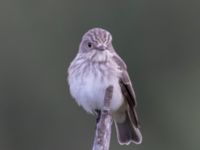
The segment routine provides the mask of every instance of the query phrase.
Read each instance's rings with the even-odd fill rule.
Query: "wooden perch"
[[[104,100],[104,106],[100,113],[100,118],[96,125],[96,131],[94,139],[93,148],[92,150],[107,150],[109,149],[111,133],[112,119],[111,111],[110,109],[110,105],[113,93],[113,86],[109,86],[106,90]]]

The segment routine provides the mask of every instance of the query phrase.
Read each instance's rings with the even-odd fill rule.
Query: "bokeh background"
[[[128,0],[124,1],[106,0],[97,1],[91,0],[77,1],[73,0],[0,0],[0,7],[0,150],[76,150],[80,149],[87,150],[92,147],[95,125],[95,118],[83,111],[70,96],[68,86],[65,81],[67,69],[71,60],[75,57],[81,37],[87,30],[93,27],[102,27],[112,32],[114,47],[127,64],[131,78],[132,78],[137,96],[138,104],[137,108],[142,126],[143,141],[141,145],[120,146],[117,142],[115,133],[113,129],[110,150],[157,150],[200,150],[200,48],[200,1],[196,0]]]

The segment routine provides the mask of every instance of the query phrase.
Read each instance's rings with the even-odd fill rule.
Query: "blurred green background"
[[[81,149],[86,150],[91,149],[95,126],[95,118],[82,110],[70,96],[68,86],[65,81],[66,71],[70,62],[76,55],[81,37],[87,30],[93,27],[102,27],[110,31],[113,36],[113,46],[128,65],[130,75],[133,81],[138,101],[138,112],[142,126],[143,140],[142,145],[121,146],[117,143],[115,130],[113,130],[110,149],[115,150],[187,150],[200,150],[200,144],[200,50],[200,1],[196,0],[136,0],[118,1],[112,0],[108,1],[104,0],[99,1],[89,0],[80,1],[74,0],[0,0],[0,6],[0,150],[76,150]]]

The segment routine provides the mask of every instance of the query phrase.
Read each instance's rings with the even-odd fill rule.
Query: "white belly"
[[[102,72],[96,68],[94,68],[98,70],[95,73],[89,69],[88,72],[84,74],[80,74],[80,69],[79,72],[72,75],[69,74],[69,78],[68,79],[70,87],[70,91],[72,95],[75,99],[79,105],[80,105],[87,111],[91,113],[92,113],[97,109],[102,109],[104,102],[105,91],[108,86],[112,85],[113,87],[113,94],[110,107],[112,111],[114,111],[118,109],[123,103],[123,97],[121,91],[121,89],[119,83],[119,71],[117,72],[110,70],[111,71],[104,73],[106,74],[102,74]]]

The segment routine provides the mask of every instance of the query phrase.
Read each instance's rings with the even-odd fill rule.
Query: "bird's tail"
[[[126,144],[127,145],[131,143],[132,142],[136,144],[140,144],[142,141],[142,136],[140,131],[138,127],[136,127],[131,119],[131,115],[128,113],[132,113],[127,111],[129,110],[126,110],[123,114],[124,118],[123,121],[119,121],[116,119],[114,119],[115,121],[116,130],[117,134],[118,142],[122,145]]]

